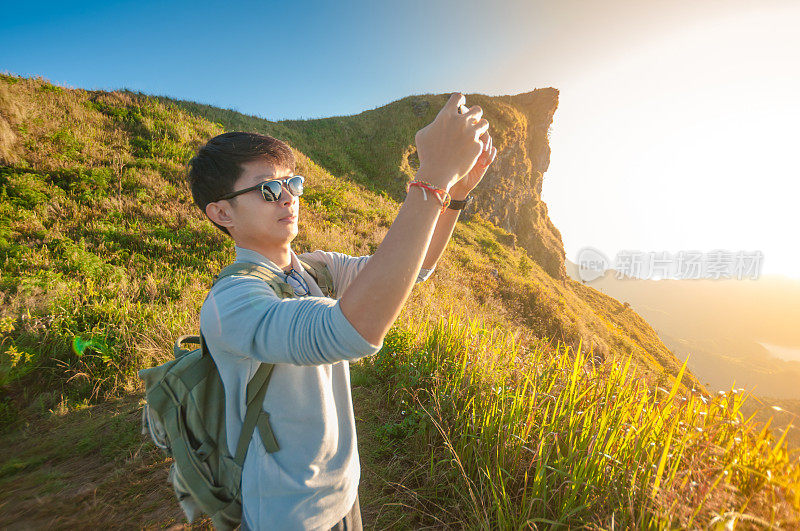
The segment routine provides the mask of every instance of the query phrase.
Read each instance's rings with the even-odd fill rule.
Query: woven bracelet
[[[451,199],[449,193],[445,190],[434,186],[430,183],[423,181],[413,180],[408,183],[407,188],[407,192],[411,186],[417,186],[422,188],[424,200],[427,200],[427,191],[431,191],[434,196],[436,196],[439,201],[442,205],[442,214],[449,204]]]

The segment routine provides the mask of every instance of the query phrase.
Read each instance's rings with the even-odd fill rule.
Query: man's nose
[[[282,192],[280,198],[281,203],[285,205],[289,205],[293,203],[294,199],[293,195],[290,191],[287,183],[282,183]]]

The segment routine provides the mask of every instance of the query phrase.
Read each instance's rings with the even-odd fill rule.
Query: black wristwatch
[[[461,210],[465,208],[469,204],[473,201],[474,197],[472,196],[468,196],[463,200],[451,200],[448,206],[449,209],[457,210]]]

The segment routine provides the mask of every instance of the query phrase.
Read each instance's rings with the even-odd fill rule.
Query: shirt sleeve
[[[253,358],[261,362],[300,365],[313,365],[330,364],[342,360],[352,360],[376,353],[383,344],[374,345],[365,340],[342,314],[338,301],[323,297],[309,297],[280,299],[266,283],[256,278],[234,275],[220,280],[210,293],[201,310],[201,328],[209,345],[219,346],[231,353]]]
[[[355,278],[360,270],[364,267],[372,255],[355,257],[341,253],[318,250],[300,255],[300,257],[307,257],[324,261],[328,266],[330,272],[336,289],[337,297],[341,295]],[[428,279],[436,267],[429,269],[421,268],[415,283],[423,282]]]

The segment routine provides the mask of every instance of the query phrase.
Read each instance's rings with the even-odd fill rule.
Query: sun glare
[[[763,273],[800,277],[800,246],[796,245],[800,221],[797,149],[800,106],[797,96],[800,91],[800,39],[796,30],[800,7],[781,11],[753,11],[681,28],[637,48],[586,69],[563,87],[551,137],[552,159],[543,195],[565,240],[568,259],[582,246],[592,245],[612,255],[621,248],[648,251],[691,249],[761,250],[764,254]]]

